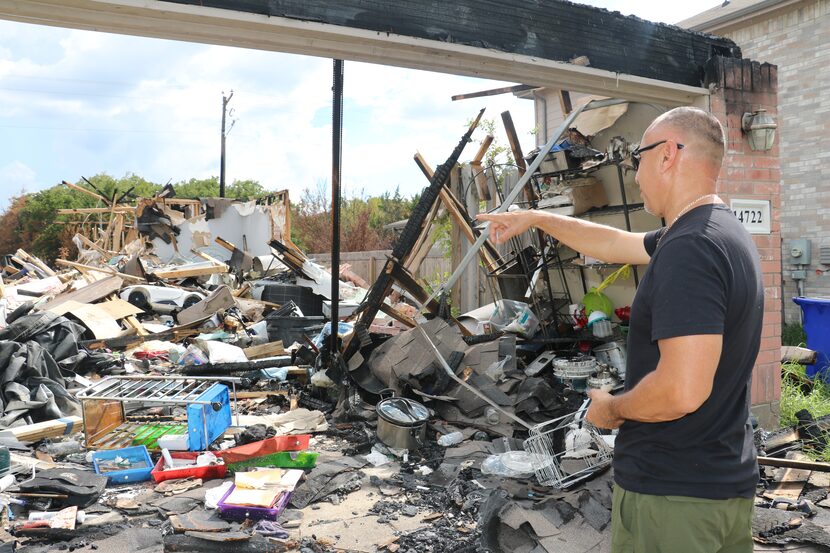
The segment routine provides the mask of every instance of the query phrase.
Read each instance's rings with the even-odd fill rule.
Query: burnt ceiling
[[[491,0],[433,0],[415,1],[393,0],[341,0],[337,2],[301,0],[162,0],[169,2],[245,12],[459,44],[565,62],[580,58],[594,68],[692,86],[702,86],[706,61],[714,55],[741,58],[740,49],[731,40],[682,29],[674,26],[655,23],[598,8],[556,0],[517,1]]]

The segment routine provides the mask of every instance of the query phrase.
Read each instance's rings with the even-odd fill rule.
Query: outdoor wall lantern
[[[772,148],[774,141],[777,125],[773,117],[766,113],[766,110],[760,109],[751,113],[745,113],[742,117],[742,128],[748,137],[750,148],[754,151],[766,151]]]

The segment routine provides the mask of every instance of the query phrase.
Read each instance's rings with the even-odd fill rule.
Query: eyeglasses
[[[646,151],[653,149],[662,144],[667,142],[668,138],[643,147],[639,147],[632,151],[631,155],[632,163],[634,170],[638,170],[641,158],[641,154]],[[677,143],[677,149],[683,149],[684,145],[680,143]]]

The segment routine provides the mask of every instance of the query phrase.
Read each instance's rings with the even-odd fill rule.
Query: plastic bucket
[[[806,375],[812,379],[818,374],[826,381],[830,381],[827,368],[830,367],[830,299],[797,297],[792,300],[802,308],[804,328],[807,337],[807,348],[817,352],[816,364],[807,366]]]

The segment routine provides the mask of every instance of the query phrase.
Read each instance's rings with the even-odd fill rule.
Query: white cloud
[[[0,167],[20,166],[37,170],[15,176],[32,189],[105,171],[119,177],[130,171],[160,183],[219,174],[221,93],[235,91],[231,104],[237,121],[227,141],[227,179],[257,179],[269,189],[288,188],[297,199],[302,189],[330,176],[331,60],[276,53],[0,22],[0,155]],[[457,143],[467,123],[483,106],[501,134],[501,111],[510,110],[526,154],[532,147],[532,101],[518,99],[510,94],[453,102],[451,95],[514,84],[359,63],[345,63],[345,118],[343,188],[374,194],[400,187],[404,193],[414,193],[427,183],[411,159],[418,149],[434,167],[444,161]],[[681,4],[652,0],[595,0],[586,2],[653,20],[676,21],[718,4],[714,1]],[[461,159],[471,158],[478,144],[468,144]]]
[[[37,190],[36,172],[25,164],[19,161],[15,160],[0,166],[0,201],[0,209],[4,209],[8,205],[8,201],[13,197],[24,192],[32,192]]]

